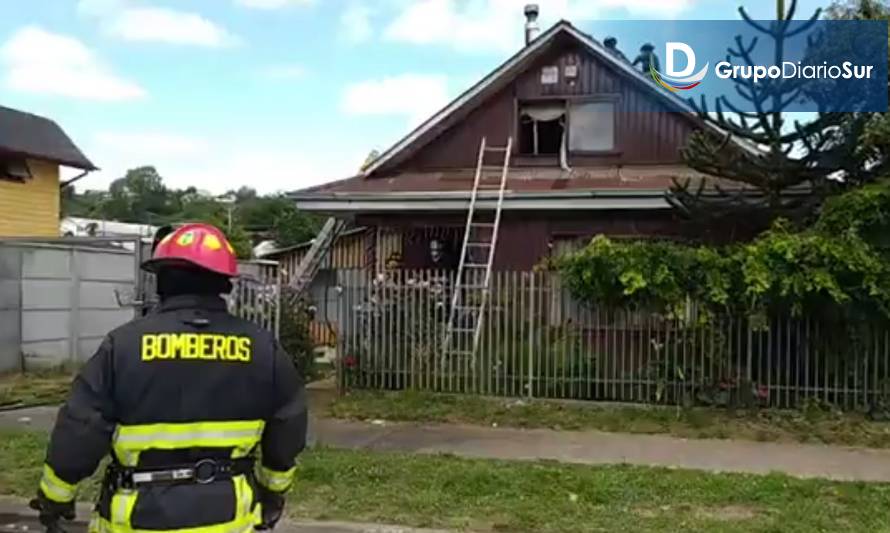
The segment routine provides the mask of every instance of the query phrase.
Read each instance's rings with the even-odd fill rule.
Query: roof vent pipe
[[[540,28],[537,20],[540,12],[538,4],[529,4],[525,6],[524,13],[526,18],[525,33],[525,41],[526,45],[530,44],[540,33]]]

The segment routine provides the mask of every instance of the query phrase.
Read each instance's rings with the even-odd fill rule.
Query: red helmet
[[[230,277],[235,277],[237,273],[237,261],[234,250],[220,229],[208,224],[192,223],[180,227],[167,234],[157,245],[154,251],[152,259],[144,262],[142,266],[146,271],[155,272],[161,267],[191,265]]]

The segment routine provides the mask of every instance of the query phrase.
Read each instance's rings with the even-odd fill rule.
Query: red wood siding
[[[456,125],[446,130],[426,146],[393,170],[389,175],[401,172],[475,167],[480,139],[485,135],[491,144],[505,144],[507,137],[515,133],[517,108],[517,102],[536,98],[593,97],[616,98],[616,154],[585,156],[570,156],[570,165],[587,166],[632,164],[676,164],[681,162],[680,150],[693,130],[693,123],[683,114],[671,112],[646,89],[639,87],[639,82],[617,72],[614,67],[600,60],[573,42],[555,46],[551,52],[522,73],[507,87],[489,98]],[[541,85],[541,67],[558,65],[560,69],[559,83],[552,85]],[[578,76],[572,85],[564,77],[565,66],[571,63],[578,65]],[[523,166],[522,160],[516,160],[514,166]]]

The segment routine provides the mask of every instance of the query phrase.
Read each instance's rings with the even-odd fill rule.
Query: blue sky
[[[216,193],[247,184],[265,192],[290,190],[352,175],[371,149],[384,149],[522,46],[523,0],[30,0],[0,0],[0,104],[55,118],[102,170],[83,179],[83,188],[102,188],[133,166],[155,164],[170,186],[194,186]],[[737,19],[736,3],[723,0],[539,0],[543,28],[564,17],[601,40],[609,19]],[[774,17],[773,0],[749,0],[741,3],[757,18]],[[801,0],[800,12],[809,14],[826,1]],[[630,55],[641,43],[621,41],[618,45]]]

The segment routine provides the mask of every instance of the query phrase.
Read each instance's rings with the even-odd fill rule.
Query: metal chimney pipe
[[[530,44],[540,33],[540,28],[537,20],[540,12],[538,4],[527,4],[524,9],[524,13],[526,18],[525,33],[525,41],[526,45]]]

